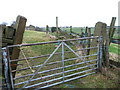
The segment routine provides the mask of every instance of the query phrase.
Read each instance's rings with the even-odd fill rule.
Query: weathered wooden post
[[[7,43],[7,45],[13,45],[13,40],[15,29],[13,27],[9,26],[6,27],[4,33],[5,31],[5,35],[2,37],[3,43]],[[4,48],[4,45],[3,46]],[[5,46],[6,46],[6,45],[5,44]]]
[[[104,57],[106,57],[106,53],[108,54],[110,52],[106,52],[105,51],[104,46],[105,48],[105,44],[107,37],[107,31],[106,33],[107,24],[106,23],[98,22],[97,22],[95,26],[94,36],[102,36],[103,38],[103,46],[102,44],[103,50],[102,48],[103,54],[103,60],[106,65],[108,61],[109,63],[109,59],[105,60],[107,59]],[[94,39],[91,45],[94,47],[97,46],[98,42],[98,40],[96,39]],[[95,52],[96,52],[96,50],[92,51]],[[108,47],[108,46],[107,45],[107,47]]]
[[[49,32],[49,27],[50,26],[46,25],[46,34],[50,33]]]
[[[2,25],[0,25],[0,51],[2,46],[2,31],[4,31],[2,30]],[[1,53],[1,52],[0,53]],[[1,55],[1,54],[0,54]],[[1,60],[1,59],[0,60]]]
[[[2,47],[2,33],[3,29],[2,31],[2,25],[0,25],[0,47]]]
[[[111,43],[112,38],[114,35],[116,28],[113,28],[113,31],[111,35],[111,39],[110,41]],[[110,43],[108,44],[110,45]]]
[[[97,22],[95,26],[94,36],[103,36],[103,42],[106,41],[107,31],[106,33],[107,24],[106,23],[98,22]],[[93,44],[97,45],[97,40],[96,43]]]
[[[91,37],[91,28],[88,28],[88,37]],[[88,48],[90,48],[90,45],[91,39],[88,39]],[[90,49],[87,49],[87,55],[91,54],[90,53]]]
[[[2,26],[0,24],[0,54],[1,52],[0,57],[0,73],[1,71],[0,76],[0,85],[2,85],[2,49],[1,51],[2,45]],[[1,88],[1,90],[2,90],[2,89]]]
[[[88,31],[88,27],[86,27],[85,32],[85,37],[87,37]]]
[[[56,17],[56,30],[58,34],[58,17]]]
[[[106,40],[104,47],[105,57],[106,62],[106,66],[109,67],[109,37],[107,33]]]
[[[112,17],[112,18],[109,31],[108,33],[109,37],[109,46],[110,44],[115,31],[114,27],[115,25],[116,17]]]
[[[110,44],[115,31],[114,24],[115,26],[116,17],[112,17],[112,22],[111,20],[110,28],[108,32],[106,37],[106,41],[104,46],[105,46],[104,50],[106,54],[105,56],[106,62],[106,66],[109,67],[109,46]]]
[[[85,31],[84,37],[87,37],[88,35],[88,26],[87,28],[86,26]],[[87,47],[86,42],[88,40],[83,40],[83,48],[86,48]],[[87,54],[86,50],[83,51],[84,55],[87,55],[88,53]]]
[[[14,43],[12,44],[16,45],[17,44],[21,44],[22,42],[23,36],[25,29],[27,19],[26,18],[22,16],[18,16],[16,22],[16,23],[15,27],[16,25],[15,29],[16,29]],[[20,51],[21,50],[16,47],[14,48],[13,49],[11,57],[12,61],[14,59],[18,59]],[[16,70],[17,66],[17,62],[17,61],[11,63],[16,65],[16,66],[12,67],[12,70]],[[13,75],[13,77],[15,77],[15,73],[17,72],[14,72]]]
[[[72,26],[70,26],[70,33],[72,33]]]
[[[82,38],[84,34],[83,29],[84,28],[81,28],[81,36]]]

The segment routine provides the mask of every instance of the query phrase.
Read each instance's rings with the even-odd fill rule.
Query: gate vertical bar
[[[99,67],[100,55],[100,41],[98,37],[98,43],[97,56],[97,62],[96,60],[97,66],[97,72],[99,72]]]
[[[63,71],[62,69],[63,75],[63,83],[64,81],[64,43],[62,41],[62,65]]]
[[[99,39],[99,58],[98,67],[100,72],[102,69],[102,52],[103,54],[102,50],[103,42],[102,44],[103,40],[102,36],[100,36]]]
[[[3,49],[2,47],[3,55],[3,59],[4,65],[4,69],[5,75],[4,73],[5,77],[7,88],[9,88],[9,90],[12,90],[13,85],[12,87],[11,83],[11,79],[10,81],[11,77],[10,79],[9,69],[9,65],[8,58],[7,53],[8,55],[7,50],[7,48],[5,46]]]
[[[10,66],[10,52],[8,46],[7,48],[7,57],[9,69],[10,80],[11,84],[12,90],[14,90],[14,82],[16,81],[13,80],[12,71],[11,73],[12,69]]]

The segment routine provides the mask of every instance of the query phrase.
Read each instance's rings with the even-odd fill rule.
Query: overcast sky
[[[47,25],[51,26],[55,26],[56,25],[55,22],[56,16],[58,16],[59,22],[59,26],[71,26],[69,25],[82,27],[87,26],[95,26],[95,23],[99,21],[106,22],[109,27],[111,20],[112,17],[117,17],[118,19],[118,4],[119,0],[0,0],[0,23],[4,22],[11,23],[11,22],[16,20],[17,15],[21,15],[27,18],[27,25],[31,24],[37,26],[42,27]],[[118,21],[117,20],[116,25],[118,25]]]

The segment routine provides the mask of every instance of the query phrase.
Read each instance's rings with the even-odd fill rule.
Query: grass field
[[[84,27],[80,28],[82,27],[74,27],[73,26],[72,31],[76,33],[81,34],[81,29],[83,29],[84,34],[85,33],[85,29],[87,28]],[[63,31],[70,32],[70,28],[61,28]],[[93,27],[92,29],[91,27],[91,33],[95,32],[94,31]]]
[[[109,48],[110,56],[109,54],[110,57],[109,58],[116,62],[119,62],[119,58],[118,58],[120,54],[119,52],[120,50],[120,45],[119,44],[115,44],[111,43]]]
[[[110,69],[109,72],[107,71],[110,75],[111,76],[106,76],[99,73],[95,74],[82,78],[69,82],[59,85],[52,87],[55,88],[117,88],[119,87],[118,82],[118,78],[117,71],[113,69]],[[23,43],[36,43],[41,42],[52,41],[52,39],[48,36],[44,33],[46,32],[29,31],[25,31],[23,41]],[[55,45],[55,44],[51,45],[46,45],[41,47],[35,46],[25,48],[21,48],[24,50],[24,54],[27,56],[31,57],[32,56],[37,56],[43,54],[48,54],[52,53],[52,51],[56,48]],[[113,44],[111,44],[110,48],[110,52],[117,54],[118,53],[117,50],[118,50],[117,45]],[[43,63],[41,58],[38,62],[36,58],[34,61],[32,59],[31,61],[34,62],[30,64],[33,65],[34,65]],[[28,73],[32,71],[28,70],[26,71],[21,72],[23,73]],[[19,62],[19,64],[23,64],[23,62]],[[18,72],[17,76],[19,76],[20,73]],[[26,63],[24,67],[27,67],[27,65]],[[17,67],[20,68],[24,66],[22,66]],[[23,55],[20,56],[23,57]],[[45,59],[47,58],[42,58]],[[51,68],[50,66],[49,68]],[[22,78],[21,80],[23,80]],[[59,59],[59,56],[58,57]]]
[[[109,48],[109,52],[113,53],[117,55],[118,55],[118,54],[120,50],[120,45],[111,43]]]
[[[76,33],[81,34],[81,27],[74,27],[73,26],[72,31]],[[113,37],[115,39],[119,39],[120,37],[119,33],[118,33],[120,30],[116,29]],[[70,28],[61,28],[62,30],[70,33]],[[94,31],[94,28],[91,28],[91,32],[93,35]],[[84,33],[85,33],[85,29],[87,28],[83,27],[82,28]]]

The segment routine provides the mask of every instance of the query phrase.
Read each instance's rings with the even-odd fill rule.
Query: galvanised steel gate
[[[3,48],[3,59],[5,67],[4,68],[5,75],[7,87],[12,89],[17,88],[29,88],[40,89],[49,87],[63,83],[80,78],[86,76],[96,73],[101,68],[102,64],[102,37],[94,36],[96,37],[89,37],[73,39],[63,40],[53,41],[37,43],[29,44],[14,45]],[[18,59],[12,60],[10,58],[10,54],[9,56],[10,50],[11,48],[15,48],[20,50],[21,51]],[[94,43],[94,41],[97,41],[97,45],[93,47],[92,46],[88,47],[87,42],[90,40],[91,43]],[[17,68],[16,70],[12,70],[12,63],[14,62],[18,62],[17,64]],[[13,77],[13,73],[16,73],[15,77]],[[90,52],[89,53],[89,54],[86,53]]]

